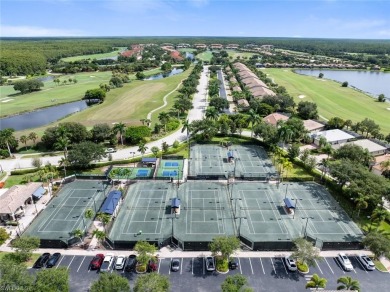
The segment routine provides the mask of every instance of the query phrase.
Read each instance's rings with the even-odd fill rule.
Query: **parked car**
[[[102,264],[104,259],[104,255],[102,254],[96,254],[94,258],[92,260],[90,264],[90,266],[91,270],[95,270],[100,269],[100,268]]]
[[[117,150],[114,148],[108,148],[104,151],[107,153],[115,153]]]
[[[155,258],[151,258],[148,263],[147,267],[147,271],[149,272],[153,272],[157,271],[158,266],[157,265],[157,259]]]
[[[229,269],[233,270],[238,268],[239,264],[237,260],[233,258],[232,258],[229,260],[229,264],[228,262]]]
[[[171,261],[171,271],[175,271],[175,272],[180,270],[180,260],[176,258],[173,258]]]
[[[375,270],[375,265],[374,263],[368,256],[360,254],[358,258],[362,265],[368,270]]]
[[[124,268],[126,261],[126,257],[123,255],[119,255],[116,260],[115,265],[115,269],[118,270],[122,270]]]
[[[206,270],[210,272],[213,271],[215,271],[215,261],[214,257],[210,256],[207,256],[205,259]]]
[[[353,269],[353,267],[348,257],[343,253],[339,253],[337,258],[341,265],[344,270],[348,271],[352,271]]]
[[[297,271],[297,266],[295,260],[288,256],[287,255],[284,259],[288,270],[293,271]]]
[[[114,254],[110,253],[105,256],[102,264],[100,268],[100,271],[103,272],[107,272],[111,270],[114,259]]]
[[[33,266],[35,268],[40,268],[44,267],[50,256],[50,253],[43,253],[36,261]]]
[[[137,262],[136,255],[130,255],[127,260],[125,267],[125,271],[129,272],[135,270]]]
[[[54,253],[54,254],[50,256],[46,264],[46,267],[49,268],[50,268],[56,265],[56,264],[60,258],[61,257],[61,253]]]

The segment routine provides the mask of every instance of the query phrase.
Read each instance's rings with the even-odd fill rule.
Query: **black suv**
[[[50,253],[43,253],[37,260],[34,264],[33,267],[36,268],[40,268],[44,267],[50,256]]]
[[[136,264],[137,262],[136,255],[130,255],[128,258],[127,263],[126,261],[125,271],[129,272],[135,270]]]
[[[229,260],[229,264],[228,262],[229,269],[233,270],[238,268],[239,264],[237,260],[233,258],[232,258]]]
[[[60,258],[61,257],[61,253],[53,253],[55,254],[51,255],[46,264],[46,267],[49,268],[50,268],[56,265],[56,264]]]

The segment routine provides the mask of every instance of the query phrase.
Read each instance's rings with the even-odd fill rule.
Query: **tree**
[[[33,286],[34,278],[29,272],[25,264],[23,263],[15,262],[12,256],[14,254],[8,254],[3,257],[0,261],[0,286],[4,292],[8,287],[8,291],[17,290],[17,289],[25,291],[33,291]]]
[[[317,274],[313,274],[313,275],[310,280],[306,285],[306,289],[311,288],[315,288],[316,290],[317,292],[318,288],[325,288],[326,286],[327,280],[324,278],[319,277]]]
[[[16,149],[18,145],[18,143],[16,139],[13,135],[13,134],[15,130],[11,128],[7,128],[0,131],[0,148],[6,147],[8,151],[10,156],[12,157],[11,149]]]
[[[314,266],[315,264],[315,260],[320,259],[320,253],[319,249],[315,247],[312,243],[303,238],[298,238],[293,241],[295,245],[294,250],[292,254],[292,257],[297,259],[299,263],[305,264],[309,266]]]
[[[146,266],[146,265],[151,257],[155,254],[157,250],[156,246],[149,243],[145,241],[141,240],[142,241],[138,241],[135,246],[134,249],[138,254],[137,259],[140,264]]]
[[[141,80],[145,79],[146,76],[145,75],[143,72],[137,72],[136,75],[137,80]]]
[[[38,139],[38,135],[34,132],[31,132],[30,134],[29,132],[28,139],[33,141],[34,145],[36,144],[36,140]]]
[[[89,209],[86,210],[84,214],[84,217],[87,219],[91,220],[93,219],[95,214],[93,210],[89,208]]]
[[[344,127],[345,123],[345,121],[339,117],[333,117],[327,122],[326,127],[328,129],[342,129]]]
[[[216,237],[211,240],[213,241],[209,243],[209,248],[213,255],[216,256],[221,256],[224,260],[228,260],[231,255],[240,247],[240,241],[237,237],[233,236],[223,236],[219,237]]]
[[[338,284],[342,284],[337,287],[337,290],[351,290],[360,291],[360,284],[358,280],[355,280],[353,279],[349,276],[342,276],[344,277],[340,277],[337,281]]]
[[[162,144],[162,150],[164,153],[168,152],[169,146],[167,142],[163,141]]]
[[[90,292],[126,292],[130,291],[130,287],[129,282],[126,277],[123,277],[118,274],[114,273],[113,274],[109,273],[101,273],[99,274],[99,278],[98,280],[93,282],[90,289]]]
[[[151,152],[155,155],[153,156],[157,157],[159,150],[160,149],[156,146],[154,146],[151,148]]]
[[[213,97],[210,99],[209,106],[210,106],[214,107],[217,111],[221,112],[225,109],[229,108],[229,103],[226,99],[218,97]]]
[[[101,212],[97,214],[96,218],[101,221],[104,227],[105,229],[106,227],[106,225],[111,221],[112,217],[112,216],[106,213],[103,213]]]
[[[58,166],[61,167],[63,167],[64,173],[64,177],[68,176],[66,174],[66,168],[70,165],[68,159],[64,158],[66,157],[61,157],[61,158],[58,162]]]
[[[6,230],[7,229],[1,228],[0,229],[0,245],[2,245],[10,236]]]
[[[95,229],[92,234],[92,235],[96,237],[99,243],[102,244],[105,239],[106,235],[107,234],[103,231],[96,229]]]
[[[75,229],[72,233],[73,236],[79,238],[79,239],[81,243],[84,233],[83,231],[79,229]]]
[[[143,157],[143,156],[147,150],[148,148],[145,144],[144,142],[140,142],[138,145],[138,149],[137,151],[141,153],[141,157]]]
[[[161,112],[158,116],[158,118],[160,122],[164,127],[165,133],[166,131],[166,125],[169,121],[170,117],[168,113],[166,112]]]
[[[44,83],[41,81],[37,79],[30,79],[28,80],[24,80],[15,82],[13,87],[15,91],[19,91],[23,94],[29,93],[31,92],[40,90],[40,88],[44,86]]]
[[[37,273],[36,280],[34,284],[34,290],[37,291],[47,292],[54,291],[63,291],[65,292],[70,290],[69,283],[69,270],[65,267],[59,267],[55,269],[45,269],[41,270]]]
[[[37,157],[33,157],[32,160],[31,165],[32,163],[32,166],[39,169],[42,165],[42,161],[41,158]]]
[[[16,239],[12,242],[12,246],[15,250],[15,257],[20,263],[28,261],[31,257],[33,251],[39,248],[40,242],[40,238],[36,237],[23,236]]]
[[[222,281],[221,288],[222,292],[248,292],[253,291],[253,289],[249,287],[244,287],[248,284],[247,282],[247,278],[244,276],[237,274],[233,276],[227,276],[223,283]]]
[[[142,275],[138,277],[135,283],[133,291],[136,292],[166,292],[170,291],[170,282],[167,276],[164,276],[157,273],[151,273],[143,275]]]
[[[208,119],[214,121],[218,119],[219,114],[217,109],[213,107],[208,107],[206,110],[205,115],[206,119]]]
[[[65,159],[67,158],[68,148],[69,147],[71,142],[69,138],[66,136],[62,136],[57,139],[57,141],[54,145],[55,148],[59,150],[63,150],[64,151],[64,155]]]
[[[364,195],[360,193],[359,193],[358,197],[354,199],[354,201],[356,204],[356,208],[358,209],[358,213],[357,216],[359,217],[361,209],[367,209],[368,205],[368,202],[369,196]]]
[[[372,160],[373,159],[371,154],[369,153],[367,149],[365,149],[360,146],[352,144],[346,144],[342,146],[338,149],[338,150],[334,152],[333,157],[336,159],[347,159],[353,162],[358,163],[367,167]]]
[[[253,131],[255,126],[261,122],[261,117],[252,109],[251,108],[248,112],[248,121],[251,125],[251,138],[253,135]]]
[[[25,135],[21,135],[23,136],[20,136],[19,140],[24,144],[25,144],[25,148],[27,149],[27,145],[28,137]]]
[[[112,133],[112,131],[110,127],[107,123],[103,123],[101,124],[95,124],[91,130],[92,138],[91,136],[92,141],[97,142],[103,142],[111,137]]]
[[[379,228],[379,224],[385,220],[385,219],[389,217],[390,218],[389,212],[384,208],[381,206],[377,206],[374,210],[371,216],[371,220],[378,223],[378,226]]]
[[[84,168],[88,166],[93,160],[100,160],[106,156],[105,149],[103,145],[98,144],[88,141],[77,144],[74,145],[72,150],[69,153],[67,158],[70,164],[77,167]]]
[[[84,100],[97,100],[104,101],[104,100],[106,96],[106,91],[100,88],[94,88],[96,89],[91,89],[86,91],[84,96],[83,99]]]
[[[125,136],[127,142],[133,145],[135,145],[145,140],[146,137],[150,137],[151,135],[151,129],[147,126],[131,126],[126,129]]]
[[[183,122],[182,133],[185,131],[186,131],[187,141],[190,135],[191,129],[191,125],[189,121],[190,120],[187,120]]]
[[[344,81],[341,86],[344,87],[348,87],[348,82],[346,81]]]
[[[117,123],[116,123],[113,128],[113,132],[116,134],[118,134],[119,132],[121,143],[123,146],[123,135],[125,132],[126,128],[125,124],[124,124],[121,122]]]
[[[171,71],[172,69],[172,64],[168,62],[166,62],[161,66],[161,70],[164,71]]]
[[[370,250],[374,255],[376,259],[378,259],[382,256],[390,257],[390,239],[380,232],[378,231],[373,231],[368,233],[361,243],[363,243],[365,247],[369,248]]]
[[[386,100],[386,98],[384,94],[379,94],[378,99],[379,102],[385,102]]]
[[[318,114],[317,107],[316,103],[311,102],[307,101],[303,101],[298,103],[298,107],[297,112],[298,112],[298,116],[305,120],[310,119],[316,119],[318,118]]]
[[[319,73],[319,76],[318,76],[321,80],[324,76],[324,74],[323,73]]]

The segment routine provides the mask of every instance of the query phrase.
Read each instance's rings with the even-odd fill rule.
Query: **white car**
[[[348,271],[352,271],[353,269],[353,267],[348,257],[343,253],[339,253],[337,258],[341,265],[344,270]]]
[[[210,272],[213,271],[215,271],[215,262],[214,257],[210,256],[208,256],[205,258],[205,262],[206,270]]]
[[[287,255],[284,259],[287,267],[289,269],[287,270],[293,271],[297,271],[297,266],[295,260],[291,258],[288,256]]]
[[[115,153],[116,151],[116,149],[112,148],[108,148],[104,151],[107,153]]]
[[[118,270],[122,270],[124,268],[126,261],[126,256],[124,255],[119,255],[116,260],[115,265],[115,269]]]
[[[111,253],[107,253],[109,254],[105,255],[103,262],[100,268],[100,271],[103,272],[109,272],[111,270],[115,255]]]
[[[362,265],[368,270],[375,270],[375,266],[374,262],[368,257],[369,256],[363,255],[362,254],[358,256],[358,258]]]

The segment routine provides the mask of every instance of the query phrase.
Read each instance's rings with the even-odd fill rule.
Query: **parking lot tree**
[[[224,271],[228,270],[228,262],[229,258],[240,246],[240,241],[237,237],[233,236],[222,236],[220,237],[216,237],[211,240],[213,241],[209,243],[209,248],[213,255],[217,257],[217,268],[218,266]]]
[[[298,107],[297,112],[299,117],[305,120],[310,119],[317,119],[318,117],[318,115],[317,104],[312,102],[307,101],[303,101],[298,103]]]
[[[104,146],[100,144],[96,144],[87,140],[86,142],[82,142],[73,146],[72,150],[69,151],[67,159],[71,165],[80,168],[87,168],[93,160],[100,160],[107,156]]]
[[[19,290],[23,287],[23,291],[33,291],[32,289],[34,278],[29,272],[27,268],[25,263],[14,262],[14,258],[12,252],[4,256],[0,261],[0,286],[2,291],[15,291]]]
[[[253,292],[254,290],[250,287],[247,286],[248,282],[246,277],[238,274],[231,276],[227,276],[225,280],[222,282],[221,287],[222,292]]]
[[[12,246],[15,250],[15,259],[20,262],[24,262],[28,261],[31,257],[34,250],[38,249],[40,244],[40,240],[38,237],[22,236],[16,239],[12,242]]]
[[[374,255],[376,259],[378,259],[382,256],[390,257],[390,239],[385,235],[383,231],[380,231],[374,230],[370,232],[369,232],[363,240],[362,242],[364,246],[370,249],[370,250]]]
[[[311,289],[315,288],[315,292],[316,291],[320,288],[325,288],[327,283],[327,279],[319,277],[317,274],[313,274],[313,275],[309,281],[307,283],[305,287],[307,288],[305,289]]]
[[[138,254],[137,259],[140,264],[146,268],[146,265],[151,257],[155,254],[157,250],[156,246],[149,243],[145,241],[141,240],[142,241],[138,241],[135,246],[134,249]]]
[[[337,287],[337,290],[352,290],[360,292],[360,284],[358,280],[355,280],[353,279],[349,276],[342,276],[344,277],[340,277],[337,281],[338,284],[342,284]]]
[[[150,273],[143,275],[139,276],[135,282],[134,288],[133,291],[136,292],[166,292],[170,291],[170,282],[168,277],[166,276],[161,275],[157,273]]]
[[[316,264],[315,260],[319,260],[321,259],[320,254],[320,250],[314,246],[311,242],[303,238],[298,238],[293,241],[295,246],[293,250],[292,257],[296,259],[298,263],[308,266],[313,266]]]
[[[34,285],[34,291],[48,292],[55,291],[62,291],[66,292],[69,291],[69,270],[65,267],[59,267],[55,269],[43,269],[39,271],[36,275],[36,279]]]
[[[129,282],[126,277],[123,277],[118,274],[114,273],[101,273],[99,274],[99,278],[98,280],[93,282],[89,291],[92,292],[126,292],[131,291],[130,288]]]
[[[10,236],[8,232],[7,232],[5,228],[0,228],[0,245],[2,245]]]

